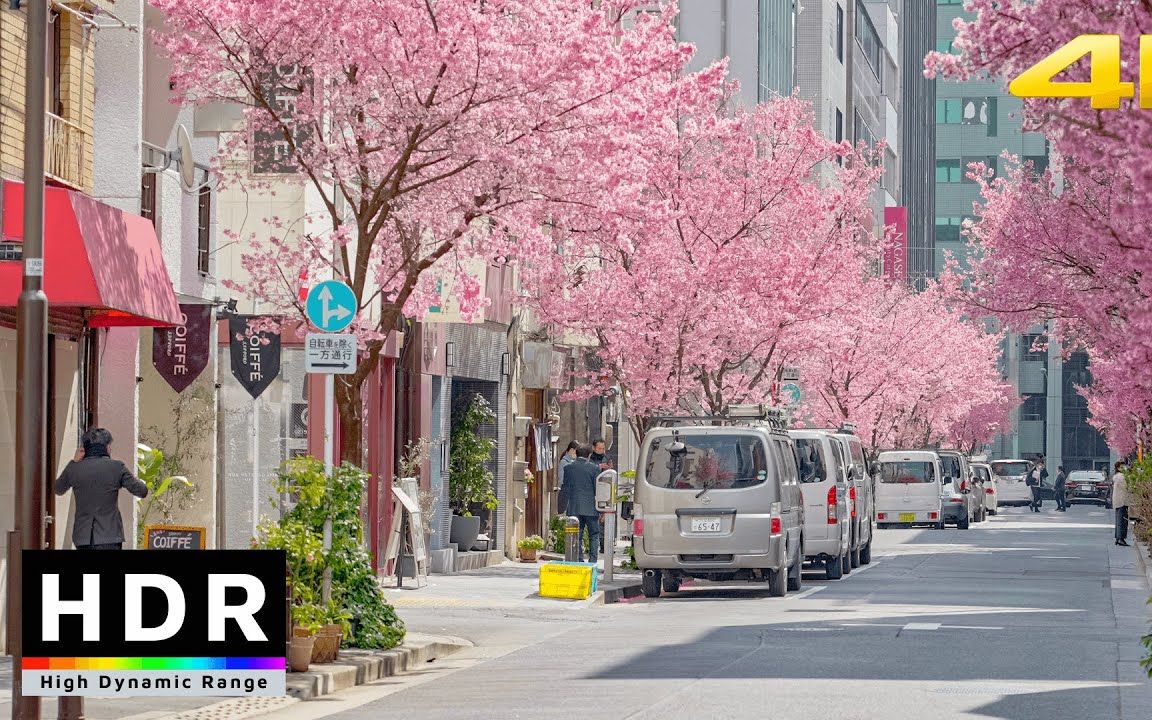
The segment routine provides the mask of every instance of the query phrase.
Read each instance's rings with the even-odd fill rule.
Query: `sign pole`
[[[326,473],[331,477],[334,470],[334,418],[335,414],[334,389],[334,375],[328,373],[325,377],[324,418],[324,460]],[[331,599],[332,569],[326,560],[323,574],[322,599],[326,605]],[[326,554],[331,550],[332,540],[332,524],[331,517],[326,517],[323,532],[323,547]]]
[[[21,627],[22,613],[22,549],[41,550],[43,545],[43,492],[45,477],[48,300],[43,289],[44,259],[45,135],[46,65],[48,18],[48,0],[34,0],[28,4],[25,78],[24,187],[24,221],[22,290],[17,302],[17,421],[16,436],[15,533],[9,535],[10,542],[19,535],[20,545],[8,556],[16,561],[9,566],[7,618],[8,641],[12,657],[12,692],[11,717],[15,720],[28,720],[40,718],[40,697],[24,696],[22,679],[23,641]]]

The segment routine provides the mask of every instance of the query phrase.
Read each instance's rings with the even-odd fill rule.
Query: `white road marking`
[[[827,586],[816,586],[805,590],[804,590],[793,595],[789,595],[788,598],[798,599],[806,597],[825,590]]]
[[[1033,556],[1034,559],[1059,559],[1070,560],[1074,559],[1078,560],[1083,558],[1076,556]]]
[[[934,631],[941,628],[941,624],[937,623],[909,623],[903,626],[902,630],[911,630]]]

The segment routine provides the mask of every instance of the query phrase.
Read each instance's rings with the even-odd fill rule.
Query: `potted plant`
[[[480,428],[495,421],[495,414],[486,400],[480,395],[476,394],[452,429],[450,442],[451,448],[449,471],[449,495],[454,513],[452,521],[450,542],[455,543],[460,551],[470,551],[475,544],[481,528],[481,518],[475,515],[473,511],[490,510],[497,508],[498,501],[493,487],[494,475],[487,465],[496,445],[494,441],[480,435]]]
[[[522,562],[537,562],[537,553],[545,547],[545,542],[541,536],[533,535],[521,539],[517,544],[519,551],[520,558]]]
[[[333,663],[337,658],[342,641],[346,634],[351,632],[350,623],[352,615],[339,606],[335,601],[331,601],[321,612],[320,618],[321,624],[316,633],[316,638],[310,662],[317,663]]]
[[[288,659],[289,670],[293,672],[305,672],[309,669],[315,645],[316,635],[321,626],[320,619],[324,610],[313,603],[299,603],[292,606],[293,634],[289,644]]]

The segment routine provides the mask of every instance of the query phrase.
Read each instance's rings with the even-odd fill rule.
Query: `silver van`
[[[737,406],[725,418],[679,419],[648,431],[643,440],[637,470],[633,511],[634,558],[643,575],[642,588],[645,597],[658,597],[662,591],[677,592],[683,577],[721,581],[740,580],[768,582],[771,595],[781,597],[802,587],[803,510],[795,451],[780,416],[768,408],[760,408],[746,419],[736,416]]]
[[[805,509],[804,550],[805,562],[823,565],[827,580],[838,580],[851,571],[851,518],[850,493],[846,449],[828,430],[797,429],[788,432],[797,446],[802,494]]]
[[[870,564],[875,511],[874,480],[867,461],[861,440],[855,435],[856,429],[854,425],[845,424],[833,432],[833,437],[840,442],[845,449],[849,480],[849,498],[851,537],[851,564],[853,568]]]

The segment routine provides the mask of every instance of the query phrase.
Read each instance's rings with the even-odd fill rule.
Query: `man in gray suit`
[[[69,462],[55,483],[56,495],[64,495],[69,489],[73,489],[75,505],[75,519],[72,537],[77,550],[121,550],[124,540],[123,522],[118,507],[119,491],[122,487],[139,498],[145,498],[149,492],[146,484],[135,477],[122,462],[110,458],[109,453],[112,437],[107,429],[95,428],[86,432],[82,439],[83,447],[77,450],[73,461]]]
[[[590,563],[596,563],[598,558],[600,527],[595,498],[596,479],[600,472],[597,466],[589,460],[591,449],[587,446],[580,446],[576,451],[577,458],[564,469],[562,493],[567,499],[567,514],[579,518],[579,534],[577,538],[578,561],[583,562],[583,538],[586,528],[588,533]]]

